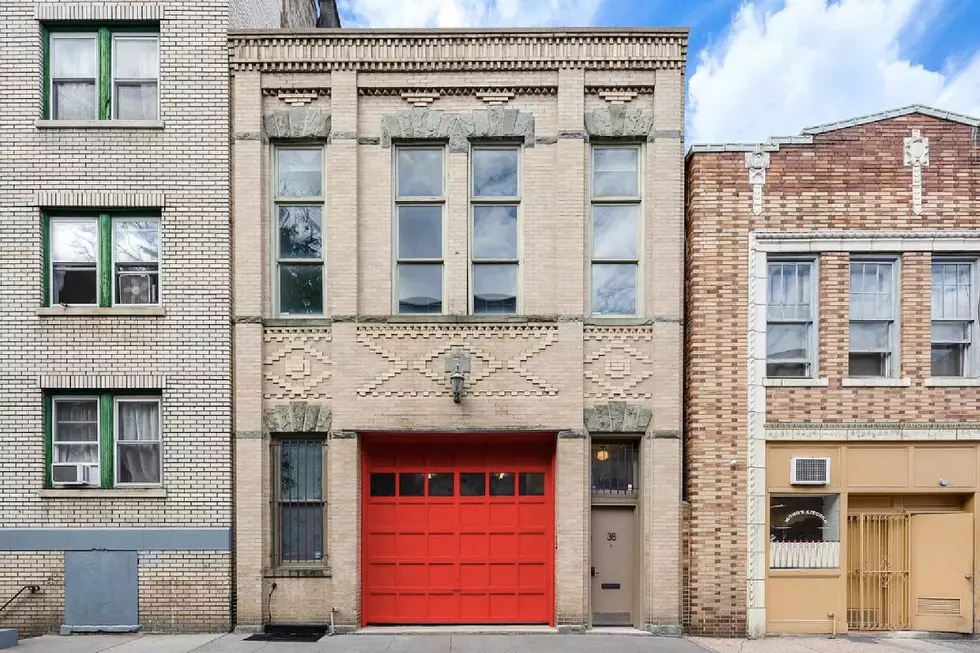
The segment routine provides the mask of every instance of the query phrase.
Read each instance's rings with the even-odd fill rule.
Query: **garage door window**
[[[522,496],[544,496],[545,492],[545,486],[544,473],[521,473],[519,476],[519,494]]]
[[[425,475],[420,473],[403,473],[399,475],[399,496],[404,497],[421,497],[425,495]]]
[[[438,497],[450,497],[454,496],[454,475],[451,473],[434,473],[428,475],[429,489],[429,496]]]
[[[515,493],[514,473],[505,473],[492,472],[490,475],[490,496],[513,496]]]
[[[460,496],[486,496],[486,473],[460,473]]]

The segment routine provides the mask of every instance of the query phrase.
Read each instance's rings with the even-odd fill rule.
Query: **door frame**
[[[643,571],[642,509],[643,504],[642,499],[645,482],[642,472],[643,468],[644,440],[641,434],[603,434],[591,434],[586,447],[588,478],[589,505],[586,518],[589,536],[589,542],[586,575],[588,590],[587,613],[587,629],[595,628],[593,617],[592,577],[591,572],[594,561],[592,560],[593,508],[617,508],[631,510],[633,523],[633,594],[631,604],[631,618],[634,628],[642,629],[642,624],[638,625],[642,614],[641,599],[644,584],[647,580]],[[635,444],[636,449],[635,484],[636,492],[634,497],[603,497],[595,495],[592,491],[592,470],[593,444],[628,444]]]

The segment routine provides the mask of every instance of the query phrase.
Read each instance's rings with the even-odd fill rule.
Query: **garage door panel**
[[[521,503],[518,507],[519,516],[518,520],[520,528],[533,528],[543,530],[546,528],[549,521],[548,508],[543,501],[536,503]]]
[[[372,540],[372,550],[374,559],[389,558],[398,555],[397,535],[390,533],[371,533],[370,536]]]
[[[458,546],[457,548],[458,536],[454,533],[436,533],[428,535],[428,556],[430,560],[457,560],[459,556]]]
[[[402,532],[408,531],[423,532],[426,530],[427,506],[423,503],[412,503],[404,502],[397,507],[397,516],[396,521],[398,530]]]
[[[544,554],[547,550],[545,534],[521,533],[517,535],[518,548],[517,555],[520,559],[543,560]]]
[[[397,619],[410,623],[414,621],[425,621],[428,615],[428,603],[426,599],[426,595],[422,593],[415,593],[403,592],[398,595],[396,610]]]
[[[523,593],[536,590],[542,594],[546,588],[547,579],[546,574],[546,565],[543,563],[539,564],[521,563],[518,566],[518,585]]]
[[[490,545],[489,560],[502,559],[513,560],[517,555],[517,538],[516,534],[510,533],[493,533],[489,535]]]
[[[446,590],[455,591],[457,584],[457,565],[453,563],[447,564],[430,564],[428,566],[428,587],[432,590]]]
[[[378,532],[394,532],[396,528],[399,506],[393,503],[377,503],[373,503],[371,507],[371,520],[364,523],[368,533],[371,534]]]
[[[517,527],[518,523],[518,506],[513,503],[500,503],[489,505],[490,517],[490,527],[493,529],[512,529]]]
[[[496,618],[507,620],[516,619],[518,615],[517,599],[517,595],[512,593],[500,594],[502,593],[491,593],[489,608],[491,614]]]
[[[396,583],[394,586],[403,591],[407,589],[424,590],[427,585],[427,564],[423,562],[418,563],[401,563],[397,565]]]
[[[429,605],[430,619],[434,622],[450,623],[460,620],[460,603],[458,594],[451,593],[430,593],[427,598]]]
[[[422,533],[402,533],[397,536],[398,550],[397,554],[400,559],[419,560],[425,560],[427,557],[426,535]]]
[[[452,503],[436,504],[429,504],[427,507],[427,523],[430,530],[444,530],[454,532],[458,529],[459,520],[457,506]]]
[[[516,591],[518,583],[517,565],[513,563],[491,563],[489,576],[491,589],[511,589]]]
[[[472,534],[462,533],[460,536],[460,560],[479,560],[484,561],[488,558],[489,552],[489,535],[484,533]]]
[[[460,596],[460,606],[461,620],[465,622],[485,622],[489,620],[489,595],[484,592],[477,594],[472,594],[462,593]]]
[[[461,503],[459,507],[459,522],[461,530],[474,529],[478,531],[485,531],[489,520],[489,506],[484,503]]]
[[[528,615],[539,620],[547,620],[548,616],[548,605],[544,593],[539,594],[522,594],[518,596],[518,602],[517,609],[520,615]]]
[[[367,581],[372,589],[376,589],[382,591],[392,589],[398,587],[398,563],[373,563],[367,568],[368,574]]]
[[[460,582],[461,591],[474,590],[486,591],[489,585],[489,566],[484,563],[474,564],[462,563],[459,566]]]

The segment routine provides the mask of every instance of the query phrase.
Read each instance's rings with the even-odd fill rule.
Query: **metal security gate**
[[[904,630],[909,628],[910,516],[906,514],[861,514],[848,516],[848,539],[847,570],[848,576],[847,615],[848,629],[866,631]]]

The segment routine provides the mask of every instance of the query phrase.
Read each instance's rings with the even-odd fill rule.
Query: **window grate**
[[[629,443],[593,443],[592,448],[592,492],[595,496],[618,497],[637,497],[638,447],[636,442]]]
[[[325,559],[324,547],[325,537],[325,490],[324,475],[325,441],[317,439],[280,439],[272,441],[272,460],[273,566],[284,566],[300,564],[322,564]]]

